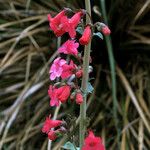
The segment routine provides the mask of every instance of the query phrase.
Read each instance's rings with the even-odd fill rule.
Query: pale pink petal
[[[54,62],[55,63],[56,63],[62,58],[59,57],[55,59]]]
[[[49,73],[51,73],[54,71],[52,70],[56,70],[56,65],[54,64],[53,63],[49,71]]]
[[[79,43],[75,43],[74,46],[76,48],[80,47],[79,46]]]
[[[58,50],[61,54],[63,52],[66,53],[66,49],[65,46],[61,46]]]
[[[62,59],[61,59],[59,63],[60,66],[64,65],[65,63],[66,65],[66,60]]]
[[[62,72],[62,67],[65,63],[66,65],[66,60],[62,59],[59,57],[55,59],[49,71],[50,75],[50,79],[53,80],[57,77],[60,77]]]
[[[51,73],[50,78],[50,80],[55,80],[56,76],[54,73]]]
[[[59,77],[60,77],[62,73],[62,69],[59,69],[57,72],[56,76]]]

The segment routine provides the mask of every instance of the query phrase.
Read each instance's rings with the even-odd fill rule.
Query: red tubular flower
[[[69,19],[68,18],[68,22],[66,18],[63,18],[64,25],[65,27],[64,26],[65,31],[69,33],[70,37],[73,38],[76,36],[76,28],[80,21],[82,16],[84,15],[83,11],[80,11],[75,14]]]
[[[66,101],[70,95],[71,87],[67,85],[63,86],[57,89],[57,97],[62,103],[66,102]]]
[[[90,26],[87,26],[84,31],[81,38],[79,40],[80,44],[83,45],[87,45],[89,42],[91,38],[91,31]]]
[[[49,88],[48,93],[48,94],[50,98],[50,106],[59,106],[60,103],[57,96],[57,89],[51,85]]]
[[[51,129],[48,133],[48,138],[53,141],[56,140],[57,136],[56,132],[52,130]]]
[[[81,92],[77,92],[76,97],[76,102],[77,104],[81,104],[83,101],[83,96]]]
[[[78,27],[77,26],[79,23],[81,19],[81,16],[83,16],[83,12],[81,11],[78,12],[74,15],[72,17],[69,21],[71,25],[72,24],[74,27]]]
[[[44,123],[42,130],[43,133],[47,133],[52,129],[50,128],[54,128],[60,126],[63,122],[60,120],[51,120],[50,117],[47,117]]]
[[[61,101],[63,103],[67,101],[67,100],[70,95],[71,87],[67,85],[57,88],[53,86],[50,86],[48,92],[48,94],[50,98],[50,106],[58,106],[60,103]]]
[[[50,28],[53,30],[56,36],[62,36],[66,31],[64,29],[64,23],[65,23],[63,18],[66,17],[65,14],[65,10],[62,11],[53,18],[52,18],[50,14],[48,14],[47,18],[48,16],[48,19]]]
[[[75,14],[74,14],[69,20],[65,14],[65,10],[61,11],[58,15],[56,15],[53,19],[49,13],[48,15],[49,25],[52,30],[53,30],[56,36],[61,36],[66,32],[68,32],[71,38],[74,38],[76,35],[76,28],[80,21],[82,16],[84,15],[84,12],[82,11],[80,11]]]
[[[111,32],[109,28],[108,29],[108,25],[107,27],[106,25],[102,27],[102,33],[107,36],[108,34],[109,36]]]
[[[96,137],[92,131],[89,131],[89,135],[85,138],[83,148],[82,146],[82,150],[105,150],[105,148],[103,144],[102,145],[102,141],[100,137]]]

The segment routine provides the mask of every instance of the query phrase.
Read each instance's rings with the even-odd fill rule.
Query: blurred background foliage
[[[9,150],[16,149],[23,150],[21,149],[35,150],[39,149],[43,150],[47,149],[47,137],[41,133],[41,128],[45,117],[56,112],[55,108],[49,107],[49,99],[47,94],[47,90],[50,84],[48,71],[51,63],[57,55],[57,39],[49,29],[47,18],[47,14],[50,13],[54,16],[66,6],[74,10],[84,7],[84,2],[80,0],[0,0],[0,139],[0,149]],[[89,96],[88,105],[88,120],[89,124],[88,128],[95,130],[96,135],[102,136],[106,145],[106,149],[111,150],[149,150],[150,148],[150,59],[149,60],[150,46],[150,0],[106,0],[106,8],[109,25],[112,32],[111,37],[116,69],[117,91],[117,118],[113,117],[114,105],[111,92],[112,88],[111,75],[107,50],[105,41],[95,38],[93,39],[92,48],[92,64],[94,67],[94,73],[90,76],[94,76],[93,84],[95,91]],[[78,117],[79,107],[73,104],[68,103],[60,108],[57,118],[70,119],[70,128],[74,123],[74,116]],[[103,21],[103,16],[101,12],[100,0],[91,0],[92,8],[92,14],[93,22],[99,21]],[[62,138],[51,144],[54,150],[58,150],[65,138]],[[74,127],[72,133],[78,134],[78,130]],[[74,140],[78,144],[77,135]],[[117,126],[114,124],[117,120]]]

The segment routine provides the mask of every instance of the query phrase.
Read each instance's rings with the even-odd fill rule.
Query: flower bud
[[[86,27],[81,38],[79,40],[80,44],[83,45],[87,45],[89,42],[91,38],[91,30],[89,25],[87,26]]]
[[[55,131],[51,130],[50,130],[48,134],[48,138],[53,141],[57,138],[57,135]]]
[[[82,71],[81,69],[76,72],[76,77],[78,78],[82,77],[83,73],[83,69]]]
[[[83,96],[81,92],[77,92],[76,97],[76,102],[77,104],[81,104],[83,101]]]
[[[103,34],[107,36],[108,34],[109,36],[111,32],[109,28],[107,27],[109,26],[104,25],[106,26],[103,26],[101,31],[102,31]]]

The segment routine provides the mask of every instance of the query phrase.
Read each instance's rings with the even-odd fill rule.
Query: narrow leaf
[[[95,33],[94,32],[93,36],[96,36],[103,40],[103,35],[99,32]]]
[[[77,27],[76,31],[80,34],[82,35],[83,33],[83,28],[81,27]]]
[[[68,142],[65,143],[64,146],[61,147],[67,150],[80,150],[80,148],[78,147],[74,147],[76,146],[72,143],[68,141]]]

